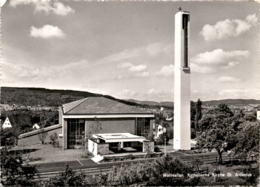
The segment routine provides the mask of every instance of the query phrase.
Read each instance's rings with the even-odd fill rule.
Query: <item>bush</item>
[[[57,133],[55,133],[51,135],[50,138],[50,143],[55,147],[59,147],[58,137]]]
[[[1,166],[2,176],[0,176],[5,178],[6,179],[1,181],[2,184],[7,185],[11,185],[18,186],[16,185],[27,186],[31,186],[36,184],[33,180],[33,179],[37,174],[38,172],[35,166],[28,165],[24,165],[23,162],[22,157],[19,155],[11,155],[5,147],[1,152]]]
[[[160,148],[156,146],[155,145],[154,151],[157,152],[161,152]]]
[[[50,179],[47,186],[80,186],[85,186],[85,175],[81,174],[76,174],[76,172],[71,169],[67,164],[66,167],[66,168],[64,172],[63,172],[58,176]]]
[[[3,146],[11,146],[15,145],[17,137],[17,133],[15,129],[13,128],[6,128],[8,129],[4,129],[0,131],[0,145]]]
[[[155,140],[155,144],[158,145],[164,145],[165,144],[165,140],[167,145],[168,145],[169,139],[168,135],[166,133],[166,137],[165,138],[165,134],[161,134],[158,139]]]

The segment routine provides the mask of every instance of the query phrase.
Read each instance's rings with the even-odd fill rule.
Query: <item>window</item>
[[[140,136],[143,136],[147,138],[149,134],[150,130],[150,119],[144,118],[138,118],[137,121],[136,134]]]
[[[71,148],[75,148],[76,145],[80,146],[83,145],[83,141],[85,136],[85,121],[81,119],[68,119],[68,147]]]
[[[184,14],[183,16],[182,23],[182,27],[184,30],[184,63],[183,67],[186,68],[188,68],[188,28],[189,16],[188,14]]]

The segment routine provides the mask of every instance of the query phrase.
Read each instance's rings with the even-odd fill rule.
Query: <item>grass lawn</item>
[[[34,149],[35,151],[23,154],[23,158],[25,158],[25,160],[29,161],[30,164],[44,163],[53,162],[72,161],[78,160],[82,160],[88,158],[87,156],[86,158],[86,154],[83,149],[71,149],[63,150],[60,146],[59,148],[55,147],[54,148],[51,144],[47,144],[41,145],[43,144],[40,144],[36,145],[23,147],[19,147],[19,148],[26,149]]]

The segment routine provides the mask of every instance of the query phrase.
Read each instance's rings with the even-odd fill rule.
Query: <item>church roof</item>
[[[69,103],[65,104],[62,107],[64,115],[69,114],[77,114],[81,115],[86,114],[151,114],[153,113],[149,111],[135,106],[130,105],[111,99],[103,97],[90,97],[86,98]]]

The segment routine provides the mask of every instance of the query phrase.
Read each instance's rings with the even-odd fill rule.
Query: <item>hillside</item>
[[[217,105],[223,103],[230,105],[243,105],[256,104],[260,104],[260,100],[250,99],[226,99],[222,100],[216,100],[206,101],[202,102],[205,104],[212,105]]]
[[[67,90],[56,90],[41,88],[31,88],[5,87],[1,87],[1,104],[15,105],[34,106],[59,106],[65,103],[92,96],[93,97],[102,96],[122,102],[127,104],[139,106],[143,107],[156,108],[162,106],[168,108],[173,108],[173,102],[166,102],[144,101],[140,101],[132,99],[130,100],[124,100],[118,99],[108,95],[105,95],[83,91]],[[260,104],[260,100],[248,99],[226,99],[224,100],[219,100],[203,101],[203,104],[210,105],[217,105],[221,103],[232,105],[243,105],[256,104]]]
[[[203,105],[208,105],[212,106],[220,104],[235,105],[246,105],[255,104],[260,105],[260,100],[250,99],[224,99],[222,100],[218,100],[202,101]],[[140,104],[145,104],[151,106],[164,106],[162,107],[172,108],[173,106],[173,102],[167,101],[163,102],[147,101],[140,101],[132,99],[128,101],[134,102]],[[192,102],[197,102],[195,101],[194,101]]]
[[[163,106],[161,107],[172,108],[173,108],[173,102],[167,101],[163,102],[149,101],[142,101],[131,99],[128,100],[128,101],[136,103],[143,105],[154,106],[159,107]]]
[[[53,107],[59,106],[65,103],[71,102],[77,100],[88,97],[95,97],[102,96],[119,101],[120,102],[132,105],[133,105],[145,107],[147,106],[144,104],[140,104],[129,101],[121,100],[108,95],[104,95],[95,93],[81,91],[67,90],[56,90],[41,88],[26,88],[20,87],[22,88],[14,87],[1,87],[0,96],[1,100],[1,104],[15,105],[34,106],[44,106]]]

